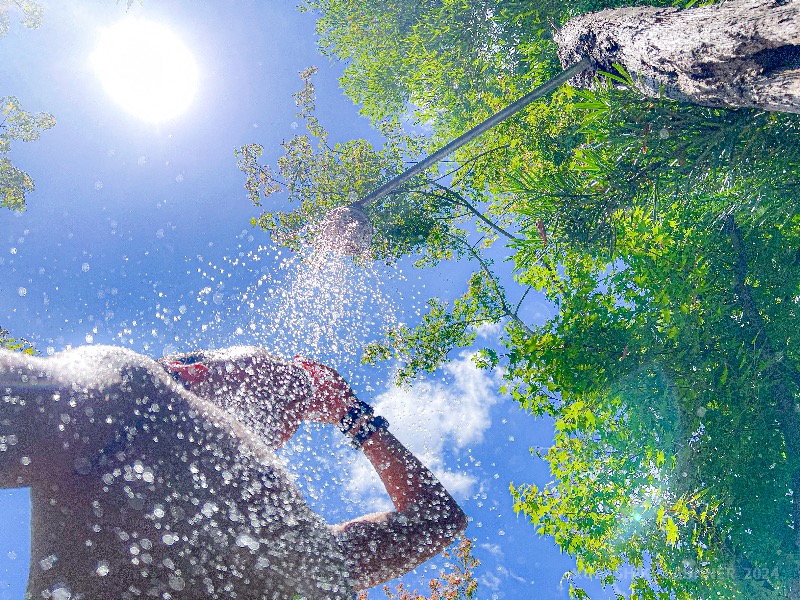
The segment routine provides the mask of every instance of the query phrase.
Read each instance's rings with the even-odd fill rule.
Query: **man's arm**
[[[368,588],[400,576],[442,551],[466,528],[467,518],[455,501],[429,470],[414,456],[387,430],[379,428],[362,444],[362,449],[378,473],[395,508],[394,512],[374,513],[331,527],[343,550],[354,566],[351,579],[356,590]],[[349,386],[335,371],[316,363],[301,360],[315,384],[314,420],[337,424],[358,401]],[[365,421],[364,417],[352,429],[360,430]]]
[[[400,576],[442,551],[466,528],[467,518],[455,501],[429,470],[388,431],[382,429],[375,432],[364,444],[362,449],[378,473],[395,507],[395,512],[374,513],[332,527],[346,555],[356,564],[353,580],[355,589],[365,589]]]

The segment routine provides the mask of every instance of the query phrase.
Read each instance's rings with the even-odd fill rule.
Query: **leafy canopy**
[[[25,339],[16,339],[11,337],[8,331],[0,327],[0,348],[13,351],[18,351],[30,355],[36,354],[36,351],[33,345]]]
[[[27,173],[15,167],[7,156],[11,150],[11,140],[34,141],[38,139],[41,131],[51,128],[55,125],[55,118],[47,113],[30,114],[22,109],[18,100],[11,95],[0,99],[0,160],[0,207],[6,208],[16,211],[24,210],[26,195],[35,189],[33,181]]]
[[[34,190],[34,183],[28,174],[14,166],[7,156],[11,149],[11,140],[32,141],[37,139],[42,131],[55,125],[55,117],[46,113],[30,114],[22,109],[18,100],[12,96],[0,97],[0,207],[18,211],[24,210],[26,195]],[[20,20],[27,28],[37,28],[41,25],[43,10],[40,4],[31,0],[0,0],[0,37],[6,35],[10,28],[9,9],[16,9],[21,12]]]
[[[0,0],[0,37],[6,35],[10,29],[11,20],[9,14],[12,9],[20,12],[19,19],[27,28],[37,28],[41,26],[43,14],[43,8],[39,3],[32,0]]]

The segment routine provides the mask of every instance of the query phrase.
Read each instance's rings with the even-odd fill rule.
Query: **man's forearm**
[[[463,513],[447,491],[438,481],[432,473],[387,430],[377,430],[364,444],[362,449],[381,479],[398,513],[406,513],[410,511],[432,511],[439,516],[443,512],[455,521],[460,518],[465,520]]]
[[[466,528],[467,518],[455,501],[429,470],[388,431],[381,429],[371,435],[362,448],[379,475],[395,507],[396,512],[367,515],[334,528],[346,550],[356,564],[354,576],[358,590],[370,587],[402,575],[442,551]]]
[[[388,431],[386,421],[373,415],[371,407],[359,401],[346,381],[331,368],[309,359],[297,357],[297,361],[308,373],[314,386],[314,393],[307,412],[307,418],[335,425],[361,448],[376,470],[397,511],[366,515],[331,528],[351,565],[351,578],[355,589],[365,589],[402,575],[438,553],[451,543],[466,527],[467,519],[455,501],[429,470]]]

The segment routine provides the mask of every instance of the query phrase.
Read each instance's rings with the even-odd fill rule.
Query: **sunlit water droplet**
[[[53,600],[71,600],[72,596],[71,591],[67,587],[62,585],[58,585],[52,589],[50,596]]]
[[[178,591],[182,591],[185,587],[185,581],[180,577],[174,576],[169,578],[169,585],[173,590]]]
[[[39,565],[43,571],[48,571],[54,566],[58,559],[56,555],[49,555],[39,561]]]

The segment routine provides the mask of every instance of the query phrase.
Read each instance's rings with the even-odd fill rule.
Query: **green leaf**
[[[665,525],[666,539],[666,543],[670,546],[675,546],[678,542],[679,537],[679,533],[678,528],[674,521],[671,517],[668,517]]]

